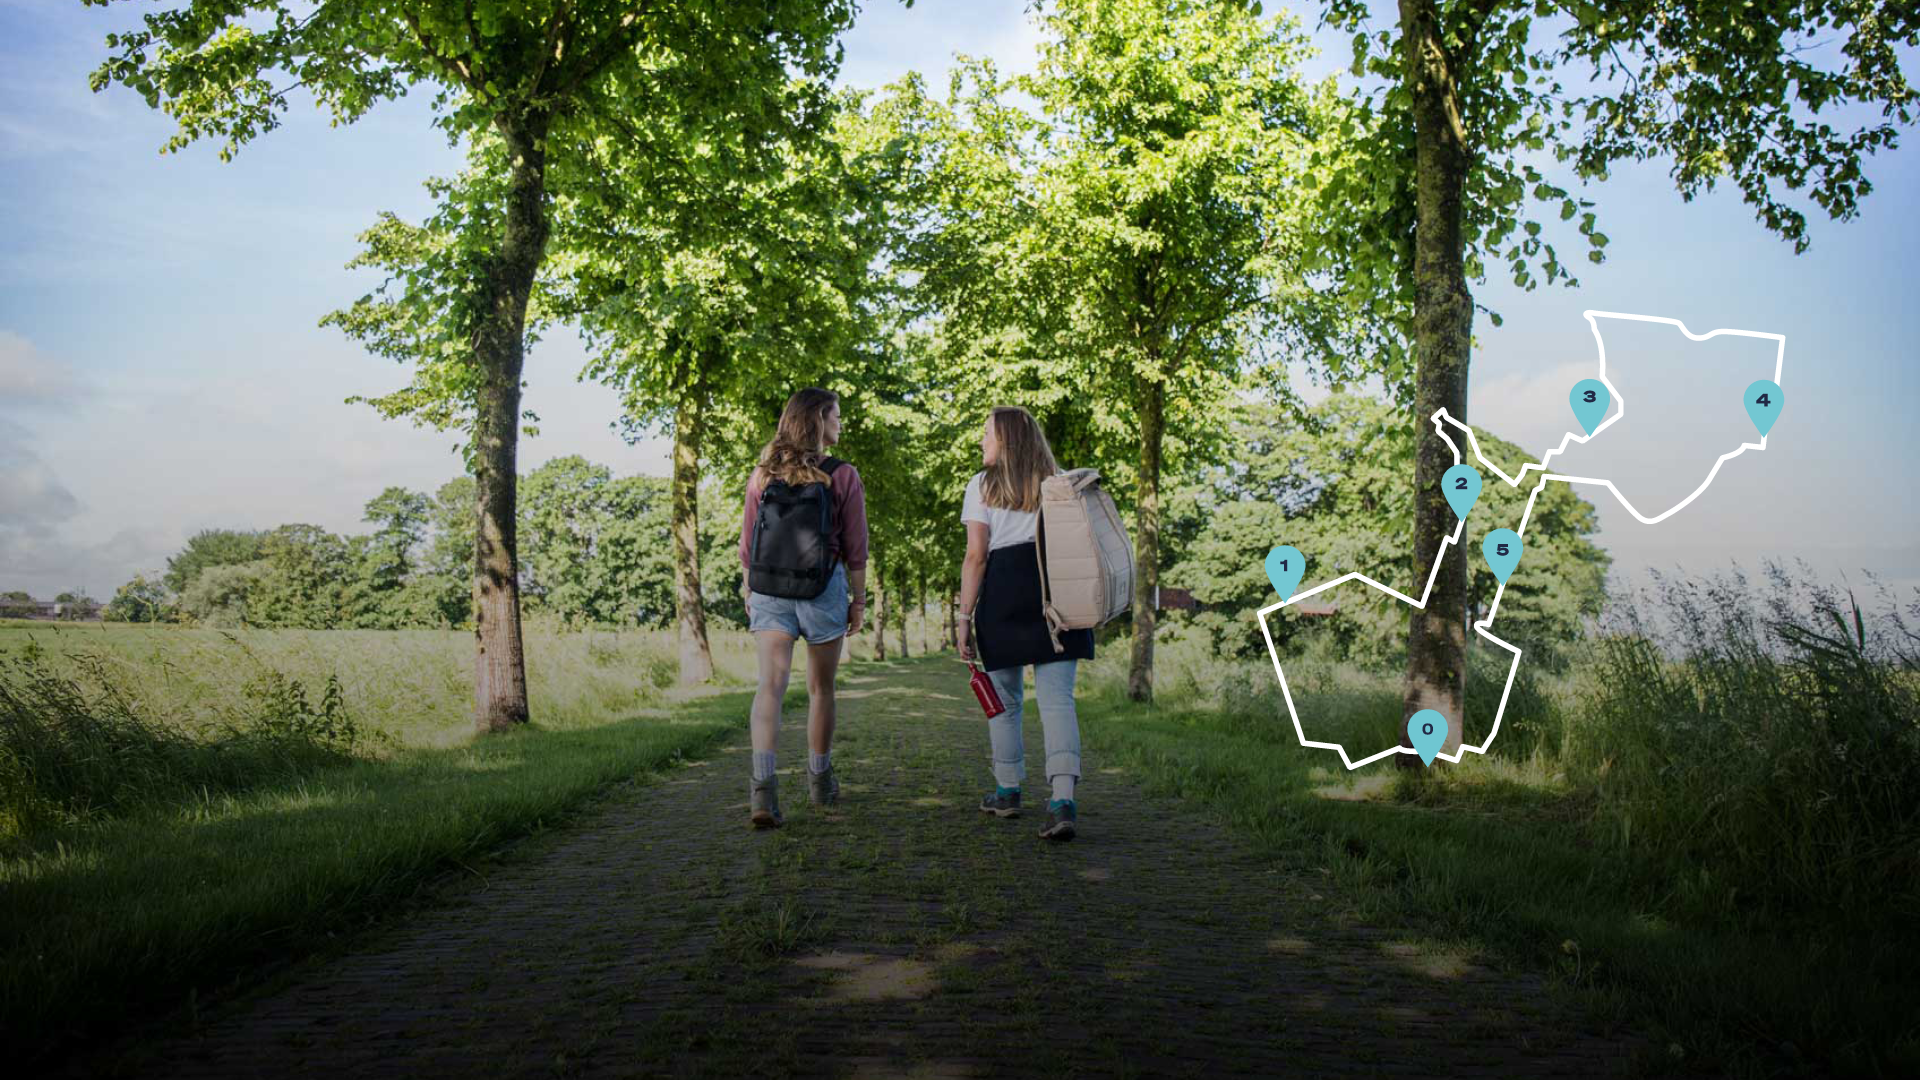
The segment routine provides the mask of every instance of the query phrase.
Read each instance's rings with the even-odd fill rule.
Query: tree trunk
[[[1141,383],[1139,405],[1140,449],[1131,666],[1128,679],[1128,697],[1135,701],[1149,701],[1152,697],[1153,650],[1157,614],[1154,608],[1158,579],[1160,517],[1159,494],[1165,389],[1161,381],[1149,380]]]
[[[713,664],[704,615],[699,566],[698,494],[706,390],[703,370],[708,357],[700,353],[695,359],[696,370],[691,385],[681,399],[675,418],[674,431],[671,524],[673,544],[681,680],[683,684],[705,683],[713,676]]]
[[[873,611],[874,658],[877,662],[886,660],[885,623],[887,592],[883,587],[884,579],[878,559],[872,555],[870,550],[869,568],[870,572],[870,582],[869,593],[872,599]]]
[[[957,611],[958,594],[950,592],[947,597],[946,614],[946,626],[945,647],[950,650],[958,650]]]
[[[546,114],[537,110],[497,120],[511,164],[502,246],[487,268],[474,338],[474,359],[480,375],[474,431],[477,529],[472,595],[476,645],[475,726],[481,732],[504,730],[530,719],[520,618],[516,523],[517,499],[517,440],[520,422],[526,312],[531,289],[548,240],[549,226],[544,203]]]
[[[1453,418],[1465,424],[1473,308],[1463,262],[1463,215],[1465,186],[1470,165],[1452,57],[1448,54],[1433,0],[1399,0],[1416,131],[1415,342],[1415,413],[1419,432],[1416,457],[1413,583],[1422,588],[1456,520],[1441,488],[1442,475],[1454,462],[1446,444],[1433,429],[1432,414],[1443,406]],[[1463,735],[1468,552],[1456,547],[1435,578],[1424,609],[1411,612],[1403,719],[1422,709],[1435,709],[1446,717],[1449,731],[1442,750],[1456,753]],[[1402,754],[1396,760],[1408,768],[1419,764],[1414,756]]]
[[[907,633],[907,622],[909,611],[909,605],[903,602],[908,596],[907,582],[909,573],[903,563],[895,572],[894,581],[894,591],[896,599],[894,606],[898,609],[896,627],[900,655],[903,660],[909,656]]]
[[[917,572],[916,609],[922,618],[922,655],[931,653],[933,648],[931,641],[932,627],[927,617],[927,578],[924,567]]]

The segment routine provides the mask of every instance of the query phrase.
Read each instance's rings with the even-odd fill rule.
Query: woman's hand
[[[962,661],[971,662],[974,657],[972,638],[972,622],[970,617],[962,617],[961,624],[964,628],[960,635],[959,644],[959,654]]]
[[[865,603],[864,599],[858,598],[850,601],[848,616],[848,635],[852,636],[860,633],[863,627]]]

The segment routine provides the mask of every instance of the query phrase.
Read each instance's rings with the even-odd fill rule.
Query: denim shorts
[[[849,600],[845,563],[837,563],[826,589],[814,599],[795,599],[769,596],[755,592],[749,592],[747,603],[750,631],[780,631],[816,644],[837,640],[846,634],[848,628]]]

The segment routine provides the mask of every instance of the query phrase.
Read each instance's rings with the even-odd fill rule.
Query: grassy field
[[[1220,817],[1283,865],[1326,878],[1358,919],[1415,928],[1435,951],[1547,970],[1587,1008],[1652,1033],[1668,1065],[1753,1075],[1902,1074],[1920,1066],[1920,976],[1909,960],[1920,940],[1920,691],[1900,610],[1878,619],[1833,603],[1787,608],[1709,589],[1666,604],[1678,637],[1635,622],[1588,642],[1559,674],[1524,667],[1492,754],[1451,767],[1406,771],[1389,760],[1349,773],[1331,753],[1299,748],[1264,658],[1223,660],[1169,626],[1157,651],[1155,704],[1124,700],[1125,642],[1107,644],[1082,681],[1087,750]],[[528,730],[476,741],[468,733],[470,637],[454,632],[222,632],[38,623],[0,626],[0,1003],[7,1027],[70,1041],[138,1009],[169,1006],[382,916],[511,840],[559,822],[613,783],[668,766],[744,725],[752,658],[746,634],[716,635],[720,685],[688,698],[669,688],[677,666],[668,634],[532,632],[527,640],[535,722]],[[1363,750],[1398,741],[1398,673],[1365,671],[1305,653],[1289,659],[1289,677],[1309,735]],[[1469,658],[1467,737],[1479,740],[1505,675],[1504,653]]]
[[[1125,648],[1107,648],[1083,682],[1088,752],[1139,769],[1154,790],[1204,805],[1282,863],[1350,885],[1362,919],[1408,923],[1428,934],[1431,946],[1549,970],[1589,1007],[1651,1031],[1675,1069],[1723,1069],[1738,1075],[1910,1075],[1920,1064],[1920,977],[1911,959],[1920,943],[1920,781],[1915,680],[1910,664],[1832,646],[1860,625],[1815,613],[1784,624],[1823,632],[1827,651],[1756,652],[1734,627],[1697,622],[1719,644],[1683,660],[1629,634],[1595,644],[1563,675],[1538,677],[1517,691],[1493,754],[1430,770],[1402,770],[1390,759],[1348,773],[1331,752],[1301,749],[1265,661],[1224,663],[1172,637],[1157,650],[1155,704],[1124,700]],[[1397,741],[1400,676],[1308,663],[1288,672],[1308,736],[1373,750]],[[1476,660],[1468,696],[1496,702],[1503,667]],[[1469,738],[1476,742],[1490,719],[1469,705]]]
[[[54,765],[78,769],[74,756],[108,754],[100,775],[136,775],[135,797],[115,803],[63,803],[0,836],[0,1015],[8,1032],[39,1032],[43,1048],[119,1024],[130,1009],[167,1007],[261,965],[298,957],[334,933],[363,925],[511,839],[556,823],[611,784],[662,768],[744,726],[751,655],[744,635],[720,636],[715,647],[724,687],[691,699],[665,689],[676,671],[671,636],[652,634],[529,634],[534,723],[526,730],[476,741],[468,733],[470,637],[460,633],[250,632],[238,637],[177,629],[17,624],[0,629],[0,714],[16,764],[25,726],[52,715],[70,735],[85,719],[96,721]],[[354,734],[345,750],[287,720],[289,696],[305,702],[294,714],[318,713],[329,675],[336,679],[332,723]],[[162,782],[200,775],[222,782],[235,759],[250,775],[222,786]],[[37,776],[54,773],[51,749],[40,745]],[[267,753],[291,745],[310,754]]]

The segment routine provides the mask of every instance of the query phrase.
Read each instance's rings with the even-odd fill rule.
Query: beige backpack
[[[1134,574],[1133,551],[1112,498],[1100,485],[1098,471],[1078,468],[1042,481],[1039,532],[1045,554],[1040,563],[1042,605],[1055,653],[1065,651],[1059,636],[1061,630],[1088,629],[1104,625],[1130,609]]]

